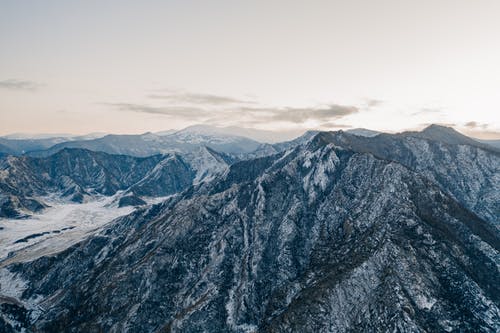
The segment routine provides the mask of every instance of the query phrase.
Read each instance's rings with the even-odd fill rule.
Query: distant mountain
[[[78,136],[67,134],[56,135],[52,134],[29,135],[25,134],[16,134],[0,137],[0,155],[16,155],[29,154],[33,156],[47,156],[65,148],[80,148],[106,152],[112,154],[122,154],[141,157],[164,153],[194,151],[200,144],[209,147],[217,151],[242,158],[255,157],[277,152],[294,145],[318,131],[308,131],[301,135],[299,131],[277,132],[235,127],[219,127],[204,125],[194,125],[181,130],[170,130],[154,133],[148,133],[137,135],[123,135],[96,133]],[[411,135],[424,138],[437,140],[448,143],[474,145],[482,147],[494,147],[500,151],[500,140],[482,140],[470,138],[457,132],[453,128],[436,125],[431,125],[422,131],[418,132],[404,132],[405,135]],[[361,128],[345,130],[347,133],[367,137],[374,137],[382,132]]]
[[[192,126],[164,137],[162,137],[168,141],[178,145],[203,145],[224,153],[238,154],[239,153],[248,153],[254,151],[261,143],[246,137],[227,133],[218,130],[217,128],[205,126]]]
[[[60,133],[42,134],[38,134],[18,133],[14,133],[7,135],[1,136],[1,138],[13,140],[36,140],[41,139],[62,138],[70,138],[74,136],[74,135],[66,133]]]
[[[500,140],[478,140],[480,139],[476,140],[482,143],[487,144],[496,148],[500,150]]]
[[[54,145],[49,149],[30,153],[29,156],[48,156],[57,152],[65,148],[74,148],[85,149],[95,151],[105,152],[109,154],[119,154],[142,157],[149,156],[166,152],[161,149],[161,138],[149,133],[141,135],[107,135],[101,138],[88,140],[81,140],[69,141]]]
[[[57,133],[36,134],[16,133],[3,136],[1,138],[13,140],[35,140],[48,139],[61,138],[67,140],[79,140],[94,139],[102,137],[106,135],[106,133],[99,132],[91,133],[80,135],[65,133]]]
[[[500,234],[497,228],[500,158],[496,152],[473,145],[463,145],[446,130],[435,129],[431,136],[408,133],[393,135],[381,134],[370,138],[342,132],[319,133],[300,144],[273,155],[236,162],[209,182],[200,183],[158,205],[145,207],[106,225],[100,232],[58,254],[27,262],[9,259],[10,265],[0,269],[0,324],[29,331],[122,332],[458,332],[496,332],[500,330],[500,276],[498,269]]]
[[[232,126],[228,127],[218,127],[206,125],[193,125],[181,131],[203,133],[208,135],[229,136],[239,136],[244,137],[263,143],[267,143],[271,144],[286,141],[293,140],[304,133],[301,131],[270,131]]]
[[[104,136],[106,134],[96,133],[92,133],[85,135],[81,135],[59,134],[61,135],[47,134],[32,135],[24,134],[14,134],[0,137],[0,153],[3,153],[11,155],[20,155],[32,152],[35,152],[48,149],[55,145],[70,141],[76,141],[96,139]]]
[[[92,133],[85,135],[57,134],[13,134],[0,137],[0,153],[18,155],[29,153],[33,156],[47,156],[54,153],[63,148],[80,148],[117,154],[124,154],[136,156],[148,156],[158,153],[192,150],[196,144],[202,144],[225,153],[238,154],[244,154],[253,151],[262,143],[275,143],[293,139],[300,135],[301,131],[278,132],[236,127],[219,127],[204,125],[194,125],[181,130],[168,130],[155,133],[147,133],[140,135],[122,135],[99,133]],[[156,141],[152,147],[147,147],[152,141]],[[131,149],[127,147],[130,143]]]
[[[372,137],[377,135],[381,133],[381,132],[371,130],[363,128],[357,128],[353,129],[350,129],[345,131],[351,134],[361,136],[368,137]]]
[[[59,143],[65,142],[69,139],[65,138],[56,138],[34,139],[8,139],[0,137],[0,152],[13,155],[20,155],[31,152],[35,151],[44,150],[49,148]]]
[[[161,136],[151,133],[147,133],[139,135],[107,135],[101,138],[89,140],[79,140],[63,142],[55,145],[48,149],[30,153],[31,156],[49,156],[64,148],[78,148],[104,152],[111,154],[120,154],[141,157],[151,156],[151,155],[177,152],[182,153],[192,152],[201,146],[205,146],[223,153],[236,154],[252,152],[261,144],[248,138],[233,136],[226,136],[207,134],[189,130],[183,130],[165,136]]]
[[[476,139],[473,139],[460,133],[453,128],[439,125],[432,124],[423,130],[419,132],[403,132],[401,135],[418,137],[441,142],[449,144],[458,145],[468,145],[480,147],[484,149],[491,149],[491,146],[485,144],[481,142]]]

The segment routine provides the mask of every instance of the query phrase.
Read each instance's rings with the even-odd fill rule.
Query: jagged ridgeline
[[[64,251],[31,261],[9,260],[0,263],[0,328],[7,332],[32,332],[500,332],[500,155],[496,148],[472,140],[446,128],[432,126],[421,132],[365,137],[344,132],[310,133],[306,139],[293,143],[259,147],[244,158],[219,155],[227,166],[207,179],[194,182],[196,172],[192,171],[187,186],[159,204],[142,206],[129,215],[116,219]],[[188,172],[194,169],[186,162]]]

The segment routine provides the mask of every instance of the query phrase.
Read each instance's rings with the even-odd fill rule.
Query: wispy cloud
[[[437,108],[423,108],[419,110],[415,112],[414,112],[411,114],[412,116],[426,114],[434,114],[441,113],[442,111],[441,109]]]
[[[343,129],[352,128],[353,126],[346,124],[334,122],[325,122],[327,123],[323,123],[317,128],[326,129]]]
[[[366,102],[366,107],[368,108],[372,108],[380,106],[385,103],[384,102],[384,101],[376,99],[370,99],[370,98],[365,100]]]
[[[484,123],[480,123],[476,121],[469,121],[461,126],[466,134],[473,137],[481,139],[493,139],[497,140],[500,139],[500,133],[497,128],[496,128],[490,124]]]
[[[212,105],[227,105],[250,104],[254,104],[254,101],[245,100],[224,96],[209,94],[204,94],[183,92],[181,93],[171,92],[167,94],[152,94],[148,95],[149,98],[156,99],[160,99],[171,103],[182,104],[189,104]]]
[[[453,123],[445,122],[426,122],[428,123],[423,123],[419,124],[416,128],[410,129],[407,130],[421,130],[429,126],[434,125],[438,125],[446,127],[457,127],[457,124]]]
[[[488,128],[488,124],[482,124],[475,121],[471,121],[464,124],[465,127],[471,129],[486,129]]]
[[[354,106],[334,104],[329,104],[307,108],[266,106],[260,105],[257,102],[224,96],[204,94],[169,91],[164,95],[147,95],[156,103],[147,104],[125,103],[102,103],[121,111],[162,115],[174,117],[178,119],[215,125],[230,125],[236,121],[254,125],[268,125],[272,123],[288,123],[291,127],[296,127],[303,123],[310,122],[318,124],[332,124],[339,119],[366,109]],[[157,102],[164,102],[163,105],[157,106]]]
[[[285,108],[259,107],[261,108],[239,107],[228,109],[211,110],[200,107],[174,106],[163,106],[159,107],[143,104],[121,103],[104,103],[104,105],[110,106],[118,110],[142,113],[157,114],[176,117],[191,120],[201,120],[201,118],[210,118],[212,122],[219,120],[222,121],[227,117],[244,117],[248,120],[254,123],[263,123],[272,121],[277,122],[288,122],[298,124],[311,120],[324,123],[341,118],[345,116],[359,112],[359,108],[352,106],[346,106],[334,104],[319,108],[293,108],[289,107]]]
[[[6,79],[8,80],[4,80],[0,81],[0,89],[16,90],[23,91],[34,91],[38,89],[43,86],[43,85],[37,82],[25,80],[11,79]]]
[[[201,108],[195,107],[175,106],[157,107],[144,104],[122,103],[101,103],[104,105],[110,106],[116,109],[123,111],[128,111],[140,113],[156,114],[169,116],[173,116],[180,117],[186,119],[196,119],[205,116],[209,115],[209,112]]]
[[[325,122],[341,118],[345,116],[359,112],[359,108],[354,106],[347,106],[335,104],[331,104],[323,107],[315,108],[295,108],[291,107],[279,108],[266,108],[264,107],[256,108],[246,107],[239,110],[254,115],[257,121],[279,121],[295,123],[301,123],[312,120],[320,122]]]

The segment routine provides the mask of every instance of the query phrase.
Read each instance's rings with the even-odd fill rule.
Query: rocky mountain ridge
[[[500,267],[499,263],[500,239],[495,218],[498,207],[498,154],[475,146],[458,145],[407,135],[363,139],[342,132],[318,134],[294,148],[259,158],[237,162],[210,181],[197,184],[159,204],[140,209],[107,225],[102,231],[58,254],[27,262],[12,263],[0,270],[1,313],[5,330],[24,329],[28,331],[145,332],[385,332],[390,331],[413,332],[495,332],[500,330]]]
[[[19,217],[38,211],[48,206],[44,201],[45,196],[55,196],[72,202],[83,202],[95,195],[114,195],[118,190],[134,196],[159,197],[176,193],[195,183],[203,180],[223,171],[229,163],[225,156],[205,147],[201,147],[190,155],[181,156],[177,154],[157,155],[142,158],[123,155],[113,155],[81,149],[71,149],[67,148],[47,157],[38,158],[26,156],[18,157],[10,156],[1,161],[0,168],[0,217]],[[128,202],[141,202],[136,199]]]
[[[333,132],[321,135],[323,139],[336,145],[359,152],[364,152],[372,154],[378,158],[397,162],[430,179],[463,205],[485,219],[498,226],[500,225],[500,152],[491,147],[478,144],[474,141],[472,145],[464,144],[463,136],[457,132],[452,132],[447,128],[440,128],[448,138],[444,141],[426,136],[426,129],[420,135],[416,135],[412,132],[392,135],[386,134],[381,134],[371,138],[352,135],[344,132]],[[438,127],[432,130],[439,131]]]

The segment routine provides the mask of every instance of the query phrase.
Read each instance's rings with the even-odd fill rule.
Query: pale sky
[[[290,0],[214,1],[168,0],[116,1],[38,1],[0,0],[0,135],[12,133],[139,133],[179,128],[198,123],[277,130],[330,129],[361,127],[385,131],[397,131],[420,128],[430,123],[448,124],[477,137],[500,139],[500,0],[351,0],[347,1],[323,0],[294,1]]]

